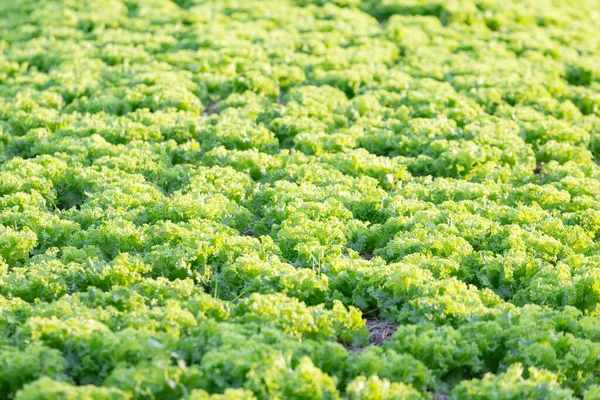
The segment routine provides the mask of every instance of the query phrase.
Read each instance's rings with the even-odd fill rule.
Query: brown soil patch
[[[386,341],[390,339],[396,331],[398,327],[398,324],[393,322],[374,319],[370,319],[366,321],[366,326],[369,331],[369,341],[370,345],[380,346]]]

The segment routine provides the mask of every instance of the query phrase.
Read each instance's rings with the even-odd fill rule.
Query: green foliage
[[[98,387],[90,385],[82,386],[77,386],[67,383],[53,380],[47,377],[44,377],[28,385],[16,395],[16,400],[50,400],[54,399],[59,400],[125,400],[132,399],[130,395],[117,389]]]
[[[0,379],[0,394],[5,398],[10,396],[20,389],[26,383],[37,379],[43,376],[48,376],[54,378],[65,378],[64,371],[67,365],[65,360],[59,351],[49,348],[40,343],[35,343],[28,346],[23,350],[9,347],[0,350],[0,364],[1,368]]]
[[[452,399],[520,399],[524,398],[533,399],[575,399],[570,390],[560,388],[556,376],[547,371],[539,370],[532,367],[528,372],[528,378],[523,378],[523,367],[519,364],[515,364],[509,367],[507,371],[497,376],[491,374],[487,374],[480,380],[466,381],[460,384],[453,390]]]
[[[456,398],[600,398],[600,360],[600,55],[598,1],[392,0],[23,0],[0,2],[0,398],[10,399],[413,399],[449,396]],[[380,344],[371,320],[398,324],[397,331]]]
[[[368,378],[361,376],[352,381],[348,386],[347,389],[348,398],[354,400],[390,400],[394,399],[413,400],[423,399],[423,397],[420,393],[408,386],[401,383],[391,383],[386,380],[382,380],[376,376]]]

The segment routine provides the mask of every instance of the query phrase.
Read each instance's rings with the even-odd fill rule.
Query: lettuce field
[[[600,399],[600,0],[0,0],[0,399],[34,400],[401,399]]]

